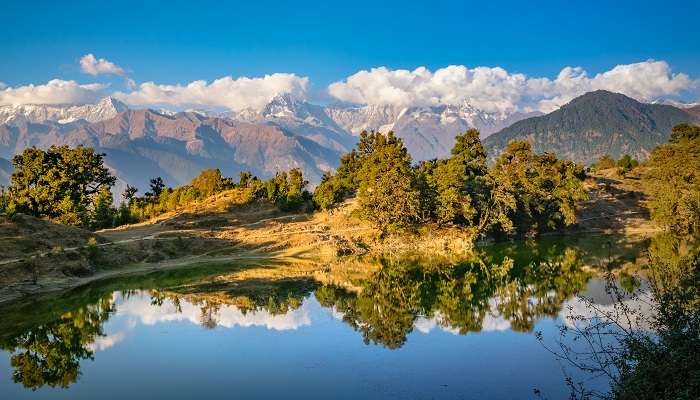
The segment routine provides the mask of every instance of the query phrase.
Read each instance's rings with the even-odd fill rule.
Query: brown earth
[[[647,238],[663,230],[652,221],[646,204],[648,199],[642,188],[641,175],[643,171],[640,166],[623,177],[618,174],[617,169],[609,169],[592,172],[584,183],[588,192],[589,199],[581,204],[577,216],[577,223],[571,230],[576,233],[602,233],[606,234],[617,233],[623,234],[628,237]]]

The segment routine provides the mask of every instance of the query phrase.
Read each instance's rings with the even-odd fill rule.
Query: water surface
[[[627,244],[611,237],[580,239],[544,239],[537,242],[509,243],[483,249],[467,259],[449,262],[423,257],[366,260],[368,273],[347,284],[321,284],[310,278],[292,277],[256,278],[255,283],[226,274],[227,266],[160,273],[103,282],[66,293],[0,306],[0,395],[4,398],[99,399],[149,398],[279,398],[514,399],[533,398],[533,388],[538,388],[549,398],[564,398],[568,395],[561,364],[537,342],[534,333],[540,331],[548,341],[554,340],[569,308],[580,306],[575,295],[582,292],[605,304],[604,285],[593,267],[634,263],[644,244]]]

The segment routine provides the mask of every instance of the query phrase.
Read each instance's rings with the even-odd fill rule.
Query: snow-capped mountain
[[[324,108],[327,115],[340,126],[354,135],[358,135],[365,130],[375,130],[384,132],[392,130],[394,124],[406,109],[390,105],[368,105],[361,107],[343,107],[333,106]]]
[[[468,102],[456,105],[445,105],[430,107],[416,107],[402,108],[389,105],[370,105],[362,107],[326,107],[326,112],[340,126],[357,136],[363,130],[393,131],[402,138],[414,160],[422,160],[443,157],[448,155],[454,143],[454,137],[470,128],[477,128],[481,133],[483,138],[517,121],[535,115],[516,113],[510,114],[488,113],[473,107]]]
[[[361,107],[321,106],[287,94],[273,96],[264,107],[230,112],[154,110],[132,110],[118,100],[107,97],[96,104],[80,105],[29,105],[0,107],[0,157],[9,159],[31,145],[45,148],[53,144],[82,145],[94,147],[108,154],[107,161],[121,181],[143,186],[152,176],[163,176],[171,184],[184,184],[203,168],[216,167],[234,176],[239,170],[249,170],[263,177],[273,176],[276,170],[300,166],[312,184],[318,182],[322,173],[336,166],[341,155],[351,150],[357,142],[359,133],[364,130],[393,131],[402,138],[415,161],[447,156],[454,143],[454,137],[472,127],[480,129],[483,134],[489,134],[515,120],[522,119],[517,115],[497,115],[482,112],[466,103],[452,106],[402,108],[386,105],[370,105]]]
[[[0,106],[0,124],[10,123],[20,121],[24,121],[34,123],[40,123],[48,121],[56,122],[64,124],[82,120],[89,122],[95,122],[111,118],[128,109],[126,105],[120,101],[111,97],[105,97],[96,104],[76,105],[32,105],[34,104]]]
[[[236,112],[229,112],[221,116],[237,121],[272,125],[278,127],[289,134],[301,137],[315,142],[336,151],[347,152],[354,146],[356,139],[351,133],[336,123],[326,112],[324,108],[288,94],[279,94],[273,97],[261,110],[247,109]]]

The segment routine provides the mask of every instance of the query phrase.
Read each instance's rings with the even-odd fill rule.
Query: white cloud
[[[212,314],[217,326],[225,328],[244,327],[264,327],[270,330],[282,331],[287,330],[295,330],[301,327],[312,325],[309,306],[306,301],[299,309],[290,310],[284,314],[273,314],[265,310],[256,310],[245,312],[235,306],[223,304]],[[188,321],[194,324],[201,324],[202,309],[200,305],[191,303],[185,299],[181,299],[180,308],[176,308],[171,300],[165,301],[162,306],[154,307],[151,303],[149,295],[142,295],[118,301],[117,313],[122,316],[137,318],[141,324],[150,326],[162,323],[182,321]]]
[[[133,90],[137,88],[137,84],[136,83],[133,79],[126,77],[125,80],[125,82],[127,86],[130,90]]]
[[[4,89],[8,86],[5,83],[1,82],[0,83],[0,90]]]
[[[64,80],[55,79],[41,85],[29,85],[13,87],[7,87],[4,89],[0,89],[0,105],[37,104],[78,104],[95,103],[103,96],[108,85],[104,84],[79,84],[73,80],[68,81]]]
[[[603,89],[622,93],[642,101],[648,101],[661,96],[677,95],[698,85],[685,74],[673,74],[667,62],[651,60],[633,64],[619,65],[610,70],[591,77],[580,67],[565,67],[554,80],[544,77],[531,77],[518,73],[511,73],[500,67],[478,67],[470,69],[461,65],[452,65],[433,72],[422,66],[414,70],[392,70],[382,67],[357,72],[343,81],[332,83],[328,88],[330,95],[340,100],[363,104],[390,104],[400,106],[428,106],[446,104],[456,104],[466,101],[483,110],[493,112],[534,111],[550,111],[584,93],[592,90]]]
[[[97,59],[93,54],[89,53],[84,56],[80,59],[80,63],[81,71],[87,74],[95,76],[102,74],[112,74],[121,76],[125,76],[126,74],[125,70],[121,67],[103,58]]]
[[[271,98],[280,93],[289,93],[300,98],[306,98],[309,81],[307,77],[300,77],[294,74],[284,73],[277,73],[255,78],[241,77],[237,78],[225,77],[215,80],[210,83],[203,80],[194,81],[186,85],[177,84],[173,85],[157,84],[153,82],[141,83],[136,90],[129,93],[116,92],[115,97],[129,104],[139,106],[172,106],[182,108],[214,107],[232,110],[241,110],[247,108],[259,109],[269,102]]]

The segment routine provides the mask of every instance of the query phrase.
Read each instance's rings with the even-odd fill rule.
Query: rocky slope
[[[277,171],[298,167],[302,169],[310,181],[318,181],[324,171],[334,168],[341,153],[304,137],[291,134],[278,126],[251,123],[204,116],[196,113],[178,113],[174,115],[165,115],[149,110],[127,110],[108,120],[86,125],[65,134],[53,134],[51,141],[59,144],[91,146],[107,154],[106,162],[122,180],[145,190],[148,179],[154,176],[162,176],[168,185],[178,185],[188,182],[204,168],[220,168],[224,174],[231,176],[243,170],[248,170],[261,177],[273,176]]]

